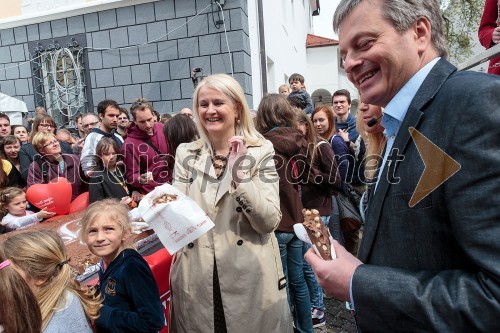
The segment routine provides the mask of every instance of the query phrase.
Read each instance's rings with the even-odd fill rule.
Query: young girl
[[[131,228],[128,216],[128,209],[115,199],[105,199],[91,204],[87,209],[81,221],[80,239],[87,244],[90,251],[95,255],[101,257],[99,276],[99,289],[104,299],[101,315],[95,322],[99,332],[157,332],[163,328],[165,321],[163,309],[160,299],[158,288],[148,264],[137,251],[126,246],[125,242],[130,234]]]
[[[36,213],[26,209],[27,204],[26,195],[20,188],[13,187],[9,187],[0,192],[0,213],[4,215],[1,224],[7,231],[10,231],[25,227],[39,222],[45,218],[50,218],[56,214],[52,212],[48,212],[45,208]]]
[[[42,325],[42,320],[39,306],[35,297],[27,284],[15,269],[11,262],[7,260],[2,250],[0,248],[0,277],[2,292],[0,292],[0,332],[11,333],[23,332],[26,333],[40,333]]]
[[[56,232],[47,230],[39,230],[21,233],[13,236],[5,241],[4,250],[7,257],[12,263],[14,267],[30,286],[39,304],[42,316],[42,327],[43,333],[72,332],[93,333],[89,320],[95,320],[99,315],[100,301],[87,290],[83,290],[73,276],[73,269],[69,266],[63,240]]]
[[[125,172],[118,164],[121,152],[116,142],[112,139],[103,137],[96,146],[96,157],[95,162],[96,166],[90,178],[89,187],[89,201],[92,203],[107,198],[115,198],[123,201],[121,203],[129,203],[130,201],[131,192],[127,186],[125,178]]]

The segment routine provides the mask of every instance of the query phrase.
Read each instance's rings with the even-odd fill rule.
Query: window
[[[84,65],[84,46],[81,46],[73,37],[67,44],[63,45],[59,44],[56,40],[46,43],[38,42],[35,48],[36,53],[33,58],[37,58],[34,62],[34,75],[35,105],[44,105],[49,115],[53,117],[58,126],[76,127],[75,120],[77,114],[84,113],[89,109],[86,82],[88,82],[87,72]]]

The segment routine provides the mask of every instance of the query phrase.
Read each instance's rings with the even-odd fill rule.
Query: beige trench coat
[[[268,141],[264,141],[258,146],[247,146],[248,154],[255,162],[247,172],[245,178],[235,190],[232,184],[231,174],[227,173],[221,180],[217,180],[208,149],[199,141],[181,145],[177,150],[174,177],[174,186],[193,199],[209,216],[215,222],[215,228],[178,252],[171,267],[171,300],[170,333],[189,332],[214,333],[213,296],[213,281],[214,255],[217,265],[221,294],[228,333],[247,332],[251,333],[292,332],[292,321],[287,299],[278,244],[273,232],[280,222],[281,216],[278,191],[278,178],[273,161],[274,151],[272,144]]]

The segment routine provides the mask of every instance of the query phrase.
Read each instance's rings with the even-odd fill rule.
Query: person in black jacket
[[[114,139],[103,137],[99,142],[96,147],[95,163],[96,167],[90,178],[89,185],[89,199],[90,203],[107,198],[116,198],[126,204],[131,202],[130,196],[131,192],[126,183],[124,167],[120,159],[121,151]]]

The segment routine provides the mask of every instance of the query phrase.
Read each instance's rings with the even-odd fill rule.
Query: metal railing
[[[498,44],[473,57],[458,65],[457,68],[460,71],[466,70],[476,66],[489,60],[494,57],[500,55],[500,44]]]

